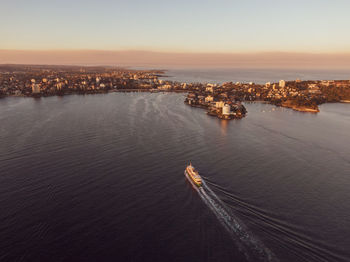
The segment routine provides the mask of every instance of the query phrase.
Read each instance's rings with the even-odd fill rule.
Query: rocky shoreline
[[[290,108],[296,111],[308,113],[318,113],[319,111],[319,109],[317,105],[315,106],[303,106],[294,104],[287,100],[288,101],[282,102],[281,106],[286,108]]]

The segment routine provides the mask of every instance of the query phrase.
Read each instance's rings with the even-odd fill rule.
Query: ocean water
[[[180,69],[175,68],[164,71],[166,76],[161,79],[190,83],[201,82],[213,83],[234,82],[253,82],[259,84],[264,84],[267,82],[277,82],[280,80],[292,81],[297,79],[306,80],[350,80],[350,70],[320,69],[317,70],[313,69],[250,69],[228,68],[194,68]]]
[[[95,95],[75,95],[37,99],[27,98],[5,98],[0,101],[0,261],[256,261],[350,261],[350,248],[350,104],[321,104],[319,115],[302,113],[262,103],[245,103],[249,114],[243,120],[223,121],[206,115],[204,110],[187,106],[183,102],[185,94],[159,93],[111,93]],[[204,187],[200,190],[195,189],[184,176],[184,169],[190,160],[204,178]]]

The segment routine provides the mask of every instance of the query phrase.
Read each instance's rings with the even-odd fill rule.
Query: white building
[[[230,115],[231,113],[231,109],[230,105],[226,104],[225,104],[222,109],[222,114],[225,115]]]
[[[279,83],[279,87],[283,88],[287,85],[286,84],[285,80],[280,80]]]

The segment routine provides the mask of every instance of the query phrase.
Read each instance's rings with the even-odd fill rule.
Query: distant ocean
[[[165,71],[165,75],[162,79],[189,83],[194,82],[221,83],[226,82],[254,82],[260,84],[268,82],[276,82],[282,79],[285,80],[294,80],[298,79],[305,80],[350,80],[350,70],[318,69],[250,69],[228,68],[187,68],[185,69],[170,69]]]

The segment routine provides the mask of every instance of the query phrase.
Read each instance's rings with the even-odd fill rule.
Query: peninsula
[[[278,106],[290,108],[297,111],[312,113],[319,112],[318,105],[329,102],[350,102],[350,80],[332,80],[302,81],[298,79],[294,81],[286,81],[282,80],[277,83],[268,82],[264,84],[234,82],[228,82],[221,84],[199,83],[183,83],[161,79],[165,71],[155,70],[137,70],[113,67],[65,66],[33,65],[0,65],[0,97],[16,96],[36,97],[75,94],[91,94],[111,92],[188,92],[185,103],[191,106],[206,109],[208,115],[216,116],[222,119],[239,119],[245,116],[247,111],[242,102],[251,101],[263,101]]]

